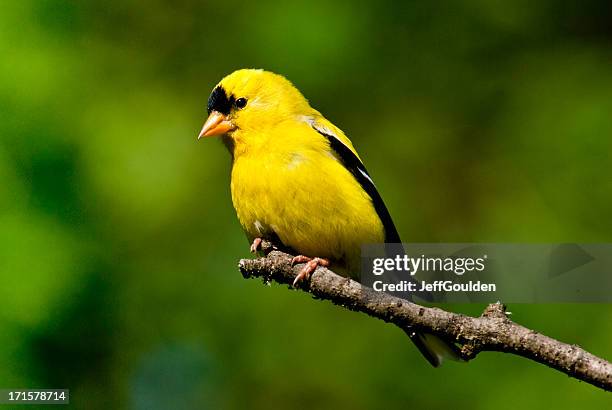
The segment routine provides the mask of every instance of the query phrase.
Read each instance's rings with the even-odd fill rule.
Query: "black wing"
[[[370,197],[378,216],[383,224],[385,235],[385,243],[401,243],[401,240],[387,208],[384,203],[365,167],[359,159],[347,146],[328,130],[322,127],[318,127],[316,123],[311,123],[313,129],[326,138],[329,142],[331,148],[341,161],[347,170],[354,176],[357,181]]]
[[[320,134],[324,136],[329,142],[332,149],[342,162],[368,194],[372,201],[375,209],[384,227],[386,243],[400,244],[401,240],[389,213],[383,201],[365,167],[356,155],[330,131],[311,122],[312,127]],[[437,367],[441,364],[440,358],[433,348],[430,343],[427,343],[426,337],[434,338],[435,336],[427,335],[411,330],[405,330],[420,351],[432,366]],[[433,295],[429,292],[425,291],[413,292],[426,301],[433,301]],[[404,253],[403,246],[399,244],[399,248],[387,249],[393,255]],[[457,351],[456,346],[446,343],[448,346],[449,351]],[[396,275],[392,273],[392,277],[397,281],[401,280]],[[412,301],[412,296],[407,298]],[[415,281],[411,277],[409,281]]]

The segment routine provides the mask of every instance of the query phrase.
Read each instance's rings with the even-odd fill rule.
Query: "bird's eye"
[[[244,108],[245,107],[247,103],[247,99],[242,97],[240,98],[238,98],[235,102],[235,106],[240,109]]]

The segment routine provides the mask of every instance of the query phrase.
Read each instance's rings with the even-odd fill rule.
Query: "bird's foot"
[[[316,270],[318,266],[328,267],[330,264],[329,260],[323,258],[315,257],[313,258],[302,255],[299,255],[292,258],[291,263],[291,267],[297,263],[305,263],[304,267],[303,267],[295,278],[292,286],[295,287],[301,281],[305,281],[309,279],[312,273]]]
[[[250,252],[252,253],[256,253],[261,247],[262,242],[262,238],[255,238],[252,243],[250,247]]]

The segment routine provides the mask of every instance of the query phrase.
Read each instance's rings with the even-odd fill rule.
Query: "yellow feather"
[[[293,137],[285,142],[243,151],[240,155],[235,156],[231,176],[231,190],[233,203],[242,226],[250,238],[265,237],[276,234],[283,244],[304,255],[328,258],[334,268],[343,268],[354,274],[358,272],[361,243],[379,243],[385,241],[382,225],[368,196],[355,179],[329,151],[329,146],[323,137],[306,124],[297,123],[275,128],[268,136],[271,140],[280,140],[289,135]]]
[[[313,123],[333,134],[356,154],[354,147],[344,133],[311,107],[299,91],[285,77],[259,70],[238,70],[222,80],[219,85],[231,96],[248,98],[247,107],[233,114],[232,121],[238,129],[226,138],[233,155],[231,178],[231,191],[233,203],[242,226],[249,238],[277,236],[283,244],[304,255],[329,259],[333,269],[356,276],[360,268],[361,244],[384,242],[384,230],[370,197],[330,149],[329,141],[313,128]]]

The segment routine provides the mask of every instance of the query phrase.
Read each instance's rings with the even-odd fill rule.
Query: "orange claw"
[[[292,285],[294,288],[301,281],[308,281],[312,273],[316,270],[318,266],[328,267],[330,264],[329,260],[322,258],[317,257],[311,258],[303,255],[299,255],[292,258],[291,262],[291,266],[297,263],[306,263],[295,278]]]
[[[262,241],[262,238],[255,238],[252,243],[250,247],[250,251],[251,253],[255,253],[260,249]]]

